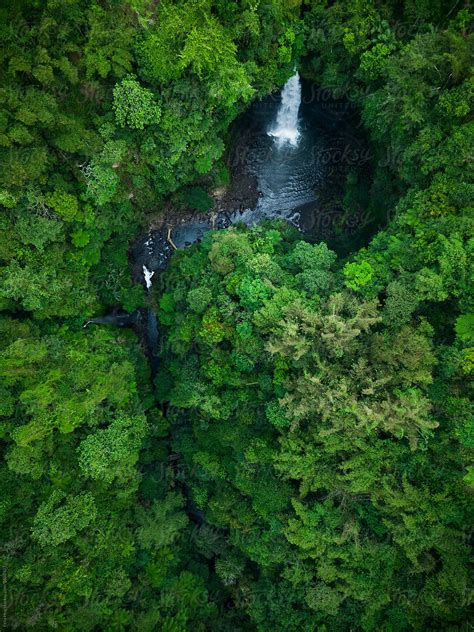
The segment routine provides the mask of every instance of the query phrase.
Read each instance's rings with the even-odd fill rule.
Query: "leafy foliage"
[[[453,388],[462,371],[459,362],[448,380],[435,372],[444,350],[433,349],[434,329],[423,315],[412,316],[413,304],[401,319],[385,318],[386,307],[345,288],[346,270],[332,270],[337,257],[324,244],[302,243],[288,227],[258,227],[247,232],[235,229],[207,234],[200,245],[175,255],[165,276],[166,308],[159,313],[167,342],[156,384],[173,385],[157,392],[173,407],[175,450],[185,462],[186,482],[195,504],[212,526],[228,531],[228,548],[219,555],[219,572],[257,629],[310,629],[314,622],[329,629],[345,629],[354,618],[363,622],[363,629],[377,629],[398,612],[404,629],[425,626],[428,621],[463,620],[467,575],[464,527],[467,519],[458,439],[449,432],[437,392]],[[294,594],[301,619],[297,626],[291,608],[283,615],[272,601],[268,580],[277,592]],[[406,591],[424,595],[417,605],[401,596]],[[230,573],[236,559],[241,560],[237,571]]]
[[[472,274],[472,18],[468,3],[265,0],[162,0],[157,4],[140,0],[47,2],[6,0],[0,9],[1,56],[0,123],[0,320],[0,514],[5,595],[2,627],[17,630],[307,630],[465,630],[471,598],[467,538],[472,515],[474,419],[469,379],[474,369]],[[153,284],[160,327],[160,362],[154,393],[149,367],[132,331],[81,326],[85,319],[114,305],[131,312],[147,304],[143,286],[133,285],[128,272],[128,242],[172,205],[207,213],[215,201],[208,191],[222,184],[229,125],[248,104],[281,86],[297,64],[303,77],[352,102],[370,139],[370,175],[356,165],[346,181],[344,208],[361,207],[381,228],[369,243],[343,260],[322,243],[308,243],[285,224],[208,233],[200,245],[174,254],[168,272]]]

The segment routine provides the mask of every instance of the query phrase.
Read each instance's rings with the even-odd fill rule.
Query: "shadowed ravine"
[[[229,164],[232,176],[231,188],[239,190],[239,177],[254,182],[257,193],[256,203],[252,203],[252,194],[236,203],[239,194],[226,196],[209,214],[196,214],[183,220],[181,215],[169,218],[162,228],[150,231],[133,243],[130,252],[133,279],[137,282],[142,282],[149,292],[157,273],[164,270],[175,248],[184,248],[200,240],[207,231],[241,223],[249,226],[268,219],[280,219],[290,222],[309,239],[320,239],[326,236],[321,231],[321,195],[339,179],[343,178],[348,165],[338,159],[348,149],[358,152],[357,142],[350,132],[353,113],[348,103],[324,102],[314,91],[314,86],[302,85],[298,72],[287,81],[281,92],[255,103],[233,125]],[[158,334],[156,317],[152,309],[142,309],[132,315],[120,312],[90,319],[87,323],[133,326],[143,342],[155,374]]]

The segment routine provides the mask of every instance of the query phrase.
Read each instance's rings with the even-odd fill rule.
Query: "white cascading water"
[[[278,144],[290,143],[292,145],[297,145],[300,134],[298,128],[298,115],[301,99],[301,83],[298,71],[286,83],[282,91],[281,100],[281,104],[278,110],[276,124],[267,134],[277,139]]]
[[[144,264],[142,267],[144,279],[145,281],[146,287],[148,290],[152,287],[152,283],[151,280],[155,272],[154,271],[150,271]]]

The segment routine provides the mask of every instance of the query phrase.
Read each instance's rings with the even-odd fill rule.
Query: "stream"
[[[132,279],[144,285],[149,295],[147,306],[130,314],[117,308],[105,315],[91,318],[83,325],[110,325],[133,328],[148,359],[153,384],[159,367],[159,332],[156,314],[152,306],[151,294],[153,283],[161,271],[165,270],[175,248],[184,248],[200,240],[207,231],[242,223],[249,226],[268,219],[279,219],[292,223],[308,241],[329,241],[336,229],[341,226],[349,234],[352,228],[360,223],[360,218],[345,219],[342,214],[342,198],[348,170],[355,164],[358,168],[367,161],[364,145],[354,133],[354,114],[347,102],[323,99],[314,94],[314,86],[303,83],[297,72],[285,85],[281,91],[253,104],[233,125],[230,134],[228,164],[231,174],[231,183],[222,196],[215,196],[215,206],[208,214],[192,213],[185,216],[173,210],[172,217],[165,217],[160,228],[150,230],[135,241],[129,251]],[[186,500],[185,511],[190,520],[197,525],[205,524],[204,514],[194,506],[185,483],[176,476],[180,455],[171,453],[166,463]],[[157,403],[166,417],[168,407]],[[169,440],[172,447],[173,428],[170,428]]]

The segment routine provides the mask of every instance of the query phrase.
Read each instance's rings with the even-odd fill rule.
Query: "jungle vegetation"
[[[474,326],[472,282],[472,16],[468,2],[439,0],[113,0],[4,0],[0,9],[0,420],[1,622],[4,629],[79,631],[341,631],[470,630],[472,489]],[[116,306],[130,312],[146,304],[145,289],[130,279],[128,245],[165,207],[203,195],[228,181],[226,161],[229,125],[254,101],[281,87],[297,66],[304,79],[350,101],[359,113],[371,151],[370,180],[351,170],[345,185],[344,205],[386,219],[366,245],[343,256],[322,243],[311,243],[287,224],[273,223],[209,232],[198,245],[174,253],[167,271],[154,280],[153,298],[160,326],[159,370],[153,384],[144,352],[132,330],[82,326],[87,318]]]

